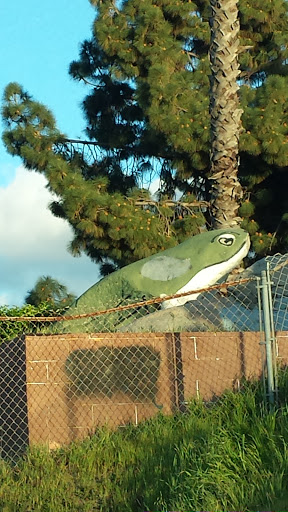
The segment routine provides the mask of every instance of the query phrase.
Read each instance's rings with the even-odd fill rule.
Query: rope
[[[125,310],[133,309],[153,304],[157,304],[176,298],[184,297],[195,293],[199,293],[227,288],[245,283],[257,279],[252,277],[246,279],[214,285],[208,288],[193,290],[177,294],[166,295],[165,297],[159,297],[131,304],[110,308],[103,310],[75,315],[59,316],[44,316],[26,317],[28,316],[16,317],[0,316],[0,321],[10,321],[19,322],[24,321],[53,322],[73,320],[94,317]]]

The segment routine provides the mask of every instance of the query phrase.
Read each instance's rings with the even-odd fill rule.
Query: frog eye
[[[220,244],[229,247],[227,246],[232,246],[235,240],[235,236],[231,234],[223,234],[218,237],[218,241]]]

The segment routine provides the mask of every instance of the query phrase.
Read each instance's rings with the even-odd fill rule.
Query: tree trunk
[[[242,196],[242,188],[238,180],[239,154],[239,137],[241,129],[241,119],[242,111],[239,107],[238,88],[237,79],[240,73],[238,64],[239,36],[240,24],[238,18],[237,0],[210,0],[212,12],[210,21],[211,33],[210,59],[211,67],[210,102],[211,128],[211,173],[210,177],[212,181],[211,192],[211,215],[213,228],[232,227],[239,224],[241,220],[237,215],[240,200]]]

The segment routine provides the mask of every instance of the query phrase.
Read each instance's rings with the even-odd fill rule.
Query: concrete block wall
[[[0,418],[2,426],[1,441],[3,453],[16,448],[18,443],[34,445],[44,444],[52,449],[82,438],[93,433],[98,426],[106,425],[112,428],[124,426],[130,423],[135,424],[156,414],[160,411],[164,414],[170,414],[178,410],[185,411],[187,401],[196,396],[209,401],[227,389],[238,389],[243,378],[260,378],[263,371],[263,348],[259,332],[205,332],[185,333],[104,333],[27,336],[24,339],[2,344],[0,350],[2,359],[5,363],[1,368],[0,379]],[[157,378],[155,399],[147,398],[137,399],[122,390],[116,391],[109,395],[102,393],[79,393],[75,391],[66,370],[67,357],[76,351],[89,349],[95,351],[102,347],[108,347],[112,350],[127,347],[148,347],[159,354],[160,361]],[[288,333],[277,333],[277,359],[283,365],[288,363]],[[132,356],[128,366],[135,364],[135,372],[140,370]]]

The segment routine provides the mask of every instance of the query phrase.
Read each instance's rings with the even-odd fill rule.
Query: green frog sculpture
[[[248,253],[250,245],[249,235],[243,230],[239,228],[233,229],[222,229],[209,231],[193,236],[177,246],[130,264],[110,274],[95,284],[79,297],[66,314],[75,315],[104,310],[149,299],[188,292],[192,292],[182,297],[164,300],[160,307],[165,309],[184,304],[188,301],[197,299],[201,289],[211,286],[217,282],[239,264]],[[120,327],[145,314],[149,313],[149,307],[139,307],[128,310],[122,310],[105,315],[83,318],[76,320],[68,320],[61,322],[61,332],[92,332],[115,331]]]

